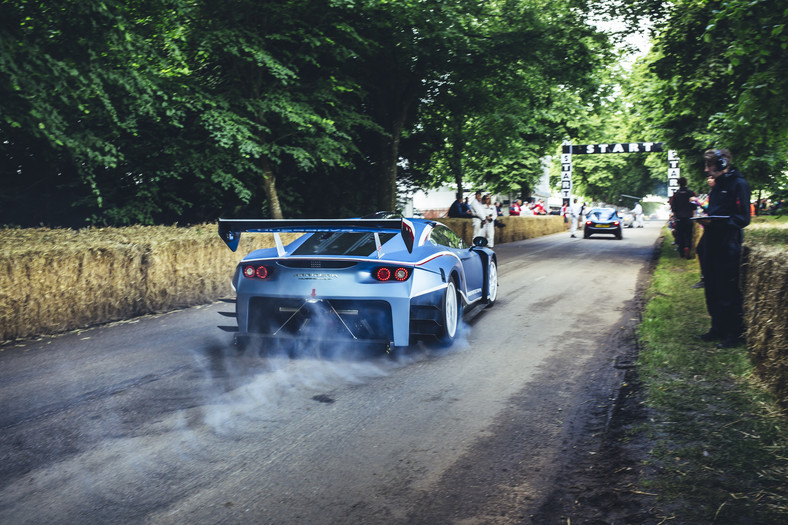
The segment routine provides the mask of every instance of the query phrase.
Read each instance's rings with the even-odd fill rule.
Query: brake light
[[[258,266],[252,265],[248,265],[243,268],[243,275],[247,278],[254,279],[254,278],[263,280],[270,277],[271,273],[270,269],[266,266],[262,265]]]
[[[372,272],[375,279],[382,282],[395,281],[403,282],[407,280],[411,274],[411,270],[405,267],[381,267]]]
[[[614,226],[618,226],[620,224],[619,221],[614,221]]]

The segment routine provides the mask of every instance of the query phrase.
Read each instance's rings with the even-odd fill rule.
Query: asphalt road
[[[500,281],[499,302],[463,327],[459,342],[444,352],[419,346],[397,360],[377,356],[358,360],[289,359],[237,353],[229,344],[231,336],[215,328],[228,322],[217,313],[232,307],[219,303],[0,348],[0,523],[273,523],[278,524],[463,523],[526,523],[551,491],[559,468],[569,458],[581,435],[601,432],[620,371],[614,366],[621,357],[622,333],[638,319],[633,300],[663,223],[648,222],[645,229],[627,229],[621,242],[610,237],[570,239],[567,233],[498,246]]]

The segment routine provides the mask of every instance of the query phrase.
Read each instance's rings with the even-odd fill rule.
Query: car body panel
[[[594,234],[611,234],[620,240],[622,237],[622,223],[621,218],[618,214],[617,210],[613,208],[593,208],[587,213],[584,228],[584,238],[588,238]]]
[[[440,308],[449,279],[454,279],[463,309],[489,300],[487,280],[490,262],[496,263],[495,252],[483,246],[467,247],[458,235],[442,224],[424,219],[381,219],[301,220],[219,219],[219,234],[231,249],[236,249],[242,232],[274,232],[276,247],[254,250],[243,259],[236,269],[232,281],[236,294],[236,314],[239,335],[288,336],[321,339],[337,337],[349,340],[381,340],[393,346],[408,346],[413,338],[437,337],[441,334]],[[409,272],[406,280],[381,282],[373,276],[383,266],[391,272],[401,268]],[[305,235],[287,245],[282,245],[278,233],[296,231]],[[263,265],[265,279],[258,278],[256,271]],[[250,266],[253,277],[244,276]]]

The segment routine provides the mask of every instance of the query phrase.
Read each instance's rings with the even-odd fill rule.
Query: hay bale
[[[118,319],[130,311],[135,311],[137,294],[129,293],[129,289],[141,290],[137,268],[142,257],[141,249],[132,245],[121,245],[109,239],[103,239],[69,230],[3,230],[0,234],[0,264],[5,270],[0,278],[0,339],[4,340],[37,334],[59,332],[92,323],[94,319]]]
[[[495,228],[495,244],[500,244],[538,237],[566,231],[566,227],[562,216],[552,215],[545,216],[507,216],[497,218],[506,226],[502,228]],[[472,244],[473,232],[472,221],[468,219],[456,218],[450,219],[436,219],[449,227],[460,235],[467,244]]]
[[[754,244],[747,244],[744,249],[741,280],[744,297],[744,317],[747,333],[748,350],[758,376],[771,386],[782,406],[788,408],[788,314],[788,265],[784,264],[788,256],[788,250],[784,247],[777,247]]]
[[[0,341],[45,334],[50,334],[182,307],[207,303],[231,294],[230,278],[235,267],[244,255],[253,249],[274,246],[273,234],[245,235],[237,252],[231,252],[218,237],[216,224],[188,228],[168,227],[91,228],[83,230],[7,229],[0,230],[0,307]],[[282,235],[284,243],[296,238],[298,234]]]

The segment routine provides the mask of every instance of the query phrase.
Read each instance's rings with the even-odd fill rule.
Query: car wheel
[[[459,324],[460,312],[460,304],[455,284],[453,280],[449,280],[448,284],[445,290],[441,305],[441,315],[443,324],[442,333],[439,340],[442,345],[449,346],[454,342]]]
[[[621,240],[622,240],[623,236],[621,230],[619,230],[615,235],[616,239]]]
[[[497,265],[496,260],[490,259],[488,268],[487,283],[488,288],[487,299],[487,307],[492,307],[497,298],[498,288],[498,280]]]
[[[590,233],[586,232],[584,232],[583,237],[584,239],[588,239],[590,237]]]

